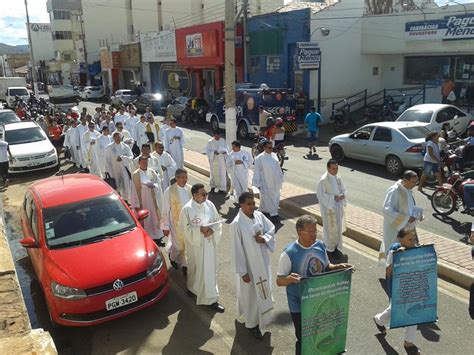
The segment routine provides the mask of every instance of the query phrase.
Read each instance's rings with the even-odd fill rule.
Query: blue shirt
[[[319,130],[319,129],[318,125],[321,119],[321,117],[319,113],[313,112],[311,112],[306,115],[304,123],[308,125],[308,129],[309,131],[313,131],[315,132]]]

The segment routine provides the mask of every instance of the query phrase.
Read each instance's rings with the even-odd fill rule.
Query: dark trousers
[[[0,162],[0,176],[4,182],[8,179],[8,175],[9,163],[8,161],[4,162]]]
[[[297,337],[297,341],[295,345],[295,353],[296,355],[300,355],[301,353],[301,313],[294,313],[290,312],[294,324],[296,339]]]

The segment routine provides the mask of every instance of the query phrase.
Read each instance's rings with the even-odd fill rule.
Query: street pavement
[[[206,307],[195,305],[185,292],[185,278],[178,272],[171,269],[171,289],[169,295],[161,302],[152,307],[124,318],[94,327],[51,329],[41,292],[33,276],[31,265],[24,251],[17,244],[21,234],[19,227],[18,211],[26,188],[33,180],[51,175],[46,172],[25,175],[17,178],[3,195],[7,229],[30,317],[34,319],[33,326],[49,329],[61,354],[111,354],[115,353],[132,354],[230,354],[292,354],[294,347],[293,326],[288,313],[285,290],[274,285],[274,320],[262,341],[255,340],[241,324],[236,321],[235,276],[231,272],[230,242],[228,225],[237,212],[233,203],[222,195],[211,193],[210,198],[228,223],[224,225],[224,233],[218,249],[218,280],[221,302],[226,308],[225,314],[217,314]],[[381,285],[383,272],[377,265],[376,252],[344,237],[345,251],[356,270],[353,277],[347,345],[348,354],[404,354],[403,343],[403,329],[390,330],[386,337],[378,335],[372,320],[373,315],[386,307],[388,300]],[[469,354],[474,344],[472,338],[474,328],[467,311],[467,291],[439,280],[438,309],[439,321],[435,324],[428,324],[419,327],[417,343],[426,354]],[[280,253],[295,237],[295,217],[286,211],[282,211],[282,220],[278,227],[276,239],[276,251],[271,260],[272,275],[275,276]],[[189,184],[199,182],[208,183],[208,179],[194,172],[190,172]],[[71,167],[66,165],[61,168],[67,171]]]
[[[386,191],[397,179],[386,172],[384,166],[348,159],[340,164],[339,173],[347,188],[348,203],[382,215],[382,207]],[[321,175],[326,171],[326,162],[331,158],[327,144],[327,140],[331,137],[323,130],[333,130],[328,126],[323,126],[321,134],[322,140],[318,145],[317,155],[310,158],[306,156],[308,150],[304,139],[297,137],[287,138],[286,152],[289,158],[284,164],[285,181],[309,190],[314,191]],[[425,210],[425,220],[419,226],[428,231],[458,241],[471,230],[468,222],[472,222],[472,217],[456,212],[449,216],[444,218],[433,213],[430,200],[433,189],[428,186],[423,194],[414,189],[414,195],[417,205]],[[190,125],[183,126],[185,134],[185,147],[190,150],[204,153],[206,143],[211,137],[210,125],[206,125],[198,129]],[[93,112],[98,103],[86,102],[81,102],[80,108],[87,107],[89,112]],[[253,140],[243,142],[247,149],[252,146]]]

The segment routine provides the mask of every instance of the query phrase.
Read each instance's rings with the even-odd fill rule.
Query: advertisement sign
[[[424,246],[393,253],[392,286],[391,317],[390,328],[404,327],[406,326],[432,322],[436,321],[437,317],[437,259],[436,252],[433,245]]]
[[[188,57],[198,57],[203,55],[203,42],[202,33],[196,33],[194,34],[186,35],[185,39],[186,47],[186,53]]]
[[[152,32],[144,33],[140,35],[140,39],[142,48],[142,62],[176,62],[176,48],[175,31],[162,31],[160,32]]]
[[[304,280],[301,307],[302,329],[302,354],[306,355],[315,354],[336,354],[344,352],[346,343],[349,306],[351,286],[352,269],[347,269],[318,275]]]
[[[439,20],[432,20],[413,22],[407,22],[405,25],[405,36],[407,40],[441,40],[445,41],[454,40],[461,40],[474,39],[474,14],[467,14],[463,15],[459,15],[447,16]]]
[[[297,62],[299,69],[319,69],[321,60],[321,51],[317,43],[305,42],[297,42]]]
[[[50,32],[52,31],[50,23],[30,23],[30,27],[31,31],[36,32]]]
[[[163,93],[170,91],[175,96],[180,96],[184,92],[185,94],[189,94],[191,90],[192,78],[191,74],[179,66],[175,63],[164,63],[160,65],[159,76],[159,89]]]

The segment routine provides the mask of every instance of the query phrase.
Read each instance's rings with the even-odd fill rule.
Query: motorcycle
[[[261,136],[257,136],[256,135],[255,142],[252,147],[251,152],[252,152],[252,156],[254,159],[265,150],[263,148],[263,143],[268,140],[265,137]],[[273,147],[273,151],[277,156],[280,166],[281,167],[283,167],[285,159],[286,160],[288,160],[288,156],[287,158],[286,153],[285,147],[283,143],[280,143]]]
[[[474,213],[465,209],[464,192],[464,186],[468,184],[474,184],[474,171],[468,171],[470,172],[462,173],[456,172],[449,176],[446,183],[441,186],[438,186],[432,196],[431,200],[431,204],[435,212],[443,216],[447,216],[460,209],[474,216]]]
[[[354,121],[350,115],[350,105],[344,100],[345,104],[341,107],[333,110],[333,113],[330,119],[333,123],[333,128],[336,133],[342,132],[346,127],[351,126],[356,126],[364,123],[368,120],[364,117],[361,121]]]

